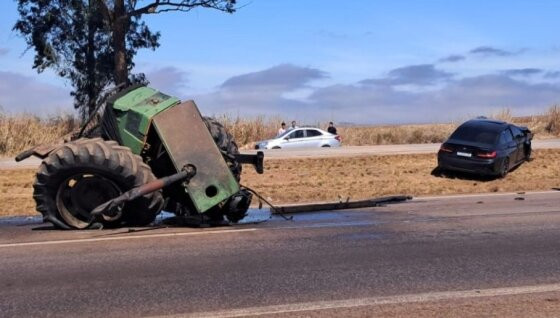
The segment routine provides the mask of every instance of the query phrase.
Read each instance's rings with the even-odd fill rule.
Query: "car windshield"
[[[497,140],[499,136],[499,132],[494,129],[484,127],[464,126],[460,126],[450,137],[450,139],[461,141],[473,142],[483,144],[492,145],[496,144]]]
[[[278,135],[273,139],[282,138],[286,136],[292,132],[294,130],[291,128],[289,129],[288,129],[283,133],[279,135]]]

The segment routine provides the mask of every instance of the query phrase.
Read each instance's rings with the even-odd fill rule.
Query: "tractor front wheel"
[[[235,155],[240,153],[232,135],[228,133],[224,126],[214,119],[205,116],[203,119],[215,142],[221,152],[223,157],[235,178],[239,183],[243,166],[236,160]],[[230,222],[236,223],[245,217],[252,198],[252,194],[243,188],[239,192],[207,213],[207,214],[213,221],[218,223],[223,220],[224,215]]]
[[[94,219],[90,213],[95,207],[135,187],[156,179],[149,168],[140,157],[133,154],[129,148],[120,146],[115,141],[105,141],[100,138],[94,139],[80,139],[65,144],[51,153],[42,163],[36,175],[36,179],[33,185],[34,191],[33,196],[37,205],[37,209],[43,216],[44,220],[52,223],[57,227],[65,229],[85,229],[96,223],[100,223],[104,226],[111,227],[123,225],[134,226],[143,226],[152,222],[163,206],[163,199],[160,192],[151,193],[126,204],[113,214],[109,215],[103,215]]]
[[[204,117],[203,120],[207,127],[210,133],[226,162],[232,173],[239,183],[242,170],[242,165],[236,160],[235,155],[239,153],[238,147],[234,140],[233,136],[229,133],[227,131],[223,125],[213,118],[208,117]]]

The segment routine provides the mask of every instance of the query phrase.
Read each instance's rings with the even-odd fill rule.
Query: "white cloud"
[[[460,79],[451,79],[453,74],[435,69],[432,64],[419,66],[398,68],[388,73],[388,77],[360,81],[353,84],[338,84],[317,88],[309,87],[308,82],[322,76],[307,76],[302,67],[297,73],[303,75],[299,77],[283,76],[276,78],[277,73],[269,70],[236,76],[228,80],[213,93],[199,96],[196,99],[203,110],[212,114],[235,113],[242,115],[279,115],[290,118],[303,118],[317,120],[330,120],[361,123],[439,122],[463,119],[468,116],[488,114],[505,107],[510,108],[514,114],[524,115],[542,111],[552,104],[560,101],[560,85],[553,83],[536,83],[526,82],[514,74],[501,73],[472,76]],[[402,84],[416,84],[421,88],[440,81],[440,85],[418,90],[401,89]],[[309,92],[308,96],[285,93],[303,88]],[[325,72],[316,70],[315,74],[325,74]],[[291,65],[294,70],[299,67]]]
[[[165,93],[177,96],[181,96],[188,83],[188,73],[176,67],[170,66],[158,68],[146,72],[146,77],[150,83],[149,85]]]
[[[58,111],[71,111],[73,101],[69,94],[69,90],[50,84],[40,82],[30,76],[23,75],[13,72],[0,71],[0,104],[4,111],[13,112],[30,112],[41,115],[51,114]]]
[[[286,114],[290,115],[300,111],[306,105],[303,101],[284,97],[288,93],[293,92],[310,87],[308,83],[328,77],[327,73],[317,69],[306,67],[301,67],[290,64],[282,64],[263,70],[234,76],[224,81],[217,91],[207,94],[197,96],[196,101],[203,110],[212,114],[229,113],[234,113],[254,115],[269,115]]]

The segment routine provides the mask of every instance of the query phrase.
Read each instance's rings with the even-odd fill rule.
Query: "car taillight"
[[[477,154],[477,157],[484,158],[496,158],[497,154],[496,150],[491,152],[481,152]]]
[[[440,147],[440,151],[445,152],[451,153],[455,151],[450,147],[445,145],[443,145]]]
[[[335,138],[337,141],[341,142],[341,137],[338,135],[336,135]]]

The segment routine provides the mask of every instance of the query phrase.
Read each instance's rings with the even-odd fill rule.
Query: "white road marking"
[[[510,296],[526,294],[550,292],[560,292],[560,284],[550,284],[548,285],[541,285],[499,288],[458,291],[431,292],[415,294],[411,294],[354,299],[331,301],[322,301],[268,306],[244,308],[220,311],[176,314],[150,317],[153,318],[171,318],[186,317],[201,318],[212,317],[225,318],[255,316],[292,313],[308,311],[315,311],[335,309],[345,309],[369,306],[393,304],[400,304],[451,300],[500,296]]]
[[[128,240],[150,238],[172,237],[181,236],[192,236],[214,234],[221,234],[247,232],[281,230],[303,229],[312,228],[342,227],[353,226],[360,226],[375,225],[379,222],[343,222],[339,223],[327,222],[325,223],[311,224],[295,226],[285,226],[261,228],[250,228],[226,230],[205,231],[197,232],[169,233],[138,235],[130,235],[94,238],[73,239],[61,240],[38,241],[30,242],[8,243],[0,244],[0,248],[17,247],[24,247],[42,245],[52,245],[72,243],[85,243],[105,241]]]
[[[361,222],[322,222],[314,224],[305,224],[293,226],[287,226],[252,228],[207,231],[203,230],[199,232],[168,233],[139,235],[127,235],[110,237],[58,240],[12,243],[0,244],[0,248],[17,247],[74,243],[82,243],[119,240],[137,239],[165,237],[184,236],[193,236],[215,234],[233,233],[255,231],[284,230],[314,228],[339,227],[351,226],[372,225],[380,224],[377,222]],[[498,196],[509,196],[520,195],[514,192],[512,193],[486,193],[478,194],[458,195],[423,197],[416,197],[412,200],[420,201],[424,200],[428,201],[435,200],[441,200],[459,198],[487,197]],[[560,191],[536,191],[532,192],[526,192],[522,195],[555,194],[560,194]]]
[[[33,246],[44,245],[64,244],[71,243],[82,243],[93,242],[108,241],[125,240],[136,239],[155,238],[168,237],[191,236],[234,233],[255,231],[258,229],[252,228],[245,229],[225,230],[202,231],[198,232],[167,233],[142,235],[114,236],[112,237],[88,238],[81,239],[59,240],[43,241],[0,244],[0,248]]]

